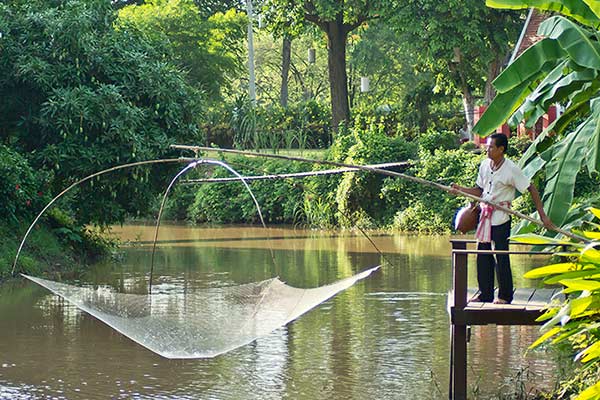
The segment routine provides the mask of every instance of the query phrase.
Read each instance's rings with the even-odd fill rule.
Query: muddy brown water
[[[164,360],[32,282],[19,281],[0,286],[0,399],[388,399],[447,399],[449,368],[449,321],[446,304],[452,276],[448,237],[424,237],[396,235],[376,235],[371,238],[392,263],[293,322],[252,343],[214,359]],[[291,286],[316,288],[383,262],[380,255],[361,234],[280,228],[228,227],[201,228],[166,224],[161,227],[155,266],[155,287],[161,290],[226,286],[258,281],[277,276]],[[555,382],[558,368],[553,354],[537,351],[523,355],[538,334],[537,327],[485,327],[473,327],[469,351],[469,398],[489,398],[517,391],[550,388]],[[141,292],[146,288],[153,234],[153,226],[129,225],[112,229],[124,242],[121,259],[96,265],[78,282],[112,286],[123,292]],[[520,278],[526,270],[544,263],[539,257],[513,256],[513,273],[517,287],[524,287],[536,284]],[[474,267],[470,269],[470,287],[475,285]]]

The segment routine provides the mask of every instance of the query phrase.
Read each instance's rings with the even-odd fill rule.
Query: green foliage
[[[228,11],[211,14],[208,18],[202,15],[198,7],[193,0],[151,0],[143,4],[124,7],[119,13],[118,26],[124,30],[134,27],[156,41],[166,41],[173,51],[174,59],[180,67],[186,70],[189,82],[206,91],[213,100],[220,100],[220,94],[242,70],[243,48],[247,19],[245,15],[232,9]]]
[[[404,3],[392,17],[392,25],[397,32],[403,35],[401,39],[415,56],[412,65],[416,65],[416,69],[431,74],[432,93],[462,94],[463,100],[474,107],[474,96],[489,97],[485,79],[492,80],[503,61],[512,49],[512,44],[518,35],[523,23],[519,12],[493,10],[485,6],[484,2],[453,0],[449,1],[419,0]],[[422,91],[427,86],[415,85],[417,98],[426,98],[427,92]],[[470,120],[469,110],[465,110],[465,120]]]
[[[186,83],[186,75],[167,59],[171,58],[170,50],[163,41],[154,40],[133,28],[115,30],[116,14],[109,2],[101,0],[73,0],[49,2],[13,2],[0,4],[0,24],[3,34],[0,40],[0,96],[5,100],[0,103],[0,137],[3,142],[27,157],[32,168],[37,171],[48,171],[48,188],[44,192],[57,193],[78,179],[116,164],[156,158],[166,155],[170,142],[186,140],[200,141],[197,125],[202,103],[201,93]],[[153,183],[161,180],[164,168],[160,175],[138,170],[126,175],[113,175],[112,180],[96,181],[79,189],[78,200],[71,208],[81,223],[107,223],[123,218],[127,212],[142,211],[156,188]]]
[[[561,284],[563,288],[562,292],[568,296],[562,303],[552,303],[539,319],[545,322],[542,328],[544,334],[530,347],[534,348],[543,343],[568,343],[576,353],[575,358],[581,365],[579,372],[579,381],[587,382],[588,387],[577,387],[575,400],[596,399],[600,396],[600,384],[595,379],[588,377],[590,371],[598,371],[600,367],[600,326],[598,322],[600,315],[600,252],[597,248],[599,244],[600,234],[597,223],[590,223],[591,229],[580,233],[591,240],[591,244],[571,244],[573,250],[568,254],[572,257],[567,261],[534,269],[525,274],[526,278],[537,279],[542,278],[546,284]],[[521,235],[512,238],[520,242],[553,245],[561,242],[541,236],[531,235]],[[600,209],[591,208],[590,213],[600,220]]]
[[[513,126],[523,121],[528,126],[534,125],[541,115],[545,113],[550,105],[559,102],[567,105],[566,109],[550,128],[534,141],[522,158],[521,163],[529,175],[544,174],[545,182],[544,201],[546,212],[556,225],[574,222],[569,220],[577,177],[584,162],[590,173],[600,171],[600,102],[598,95],[600,64],[600,46],[597,41],[599,21],[598,10],[594,2],[578,0],[537,1],[496,0],[487,2],[490,6],[515,9],[533,6],[542,10],[557,11],[579,22],[579,24],[564,16],[556,15],[544,21],[540,26],[538,33],[545,38],[532,46],[503,71],[493,83],[499,93],[475,127],[476,132],[486,135],[507,119]],[[548,135],[551,130],[556,135]]]
[[[388,179],[382,189],[383,197],[386,203],[386,207],[397,210],[393,223],[393,228],[405,231],[428,233],[451,233],[454,214],[459,207],[463,205],[464,200],[457,197],[452,197],[437,189],[407,181],[398,179]],[[454,182],[462,186],[471,187],[477,176],[479,165],[484,156],[460,149],[444,150],[438,149],[432,154],[423,150],[419,152],[419,161],[406,172],[417,177],[445,184]]]
[[[427,132],[423,133],[418,137],[419,148],[432,154],[438,149],[443,150],[449,150],[458,148],[459,144],[458,136],[455,132],[447,131],[438,131],[428,130]]]
[[[508,143],[508,149],[506,155],[512,158],[520,158],[528,149],[532,142],[531,138],[529,136],[525,135],[518,136],[514,135],[509,138]]]
[[[245,96],[238,96],[226,109],[224,114],[223,109],[215,109],[211,115],[212,124],[205,126],[207,142],[228,147],[232,146],[242,149],[308,149],[325,148],[331,143],[330,112],[322,105],[313,101],[298,103],[285,108],[278,105],[262,106],[253,105]]]
[[[384,221],[391,218],[390,210],[385,207],[380,192],[384,180],[384,176],[362,172],[350,172],[344,174],[337,191],[336,199],[338,211],[344,218],[339,220],[343,226],[352,226],[358,223],[368,227],[375,221]],[[407,141],[402,136],[392,137],[386,136],[381,126],[371,125],[366,130],[354,129],[353,134],[356,142],[348,150],[345,162],[351,164],[362,165],[411,160],[416,154],[416,145]]]
[[[35,172],[26,159],[16,152],[0,144],[0,197],[2,200],[0,203],[0,220],[5,221],[15,226],[22,220],[32,220],[36,211],[41,209],[46,204],[49,199],[47,193],[47,185],[48,175],[42,172]]]
[[[197,188],[194,202],[190,208],[189,215],[194,222],[223,223],[248,222],[259,222],[258,213],[250,195],[240,181],[233,183],[203,184]],[[303,202],[303,192],[300,186],[290,180],[274,180],[254,181],[249,184],[251,189],[257,200],[266,223],[294,223],[300,212]],[[226,162],[242,175],[254,175],[288,173],[305,171],[308,166],[300,164],[293,164],[276,160],[267,161],[250,159],[242,157],[234,157]],[[215,169],[211,177],[231,177],[230,173],[221,168]]]

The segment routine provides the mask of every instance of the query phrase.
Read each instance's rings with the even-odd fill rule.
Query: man
[[[475,187],[471,188],[462,187],[453,183],[451,187],[457,192],[465,192],[499,204],[508,208],[515,197],[515,190],[522,192],[529,191],[538,213],[546,228],[551,229],[555,227],[544,211],[542,202],[536,188],[515,163],[505,157],[508,145],[507,136],[498,133],[490,136],[487,143],[487,154],[488,158],[481,163]],[[477,259],[477,276],[480,294],[470,301],[493,302],[499,304],[510,304],[513,299],[513,283],[508,254],[497,254],[495,259],[493,254],[478,254]],[[511,219],[509,214],[485,203],[481,203],[480,221],[475,235],[478,241],[478,250],[491,250],[493,245],[494,250],[509,250],[508,239],[511,228]],[[494,268],[498,277],[498,298],[494,301]]]

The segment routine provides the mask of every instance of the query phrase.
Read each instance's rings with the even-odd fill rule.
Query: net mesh
[[[81,287],[24,275],[28,279],[42,286],[105,323],[125,336],[154,352],[169,359],[199,358],[210,358],[245,345],[292,321],[331,297],[369,275],[380,267],[374,267],[353,276],[322,287],[305,289],[291,287],[276,278],[254,283],[220,288],[200,289],[178,294],[158,294],[144,295],[119,293],[107,288]]]

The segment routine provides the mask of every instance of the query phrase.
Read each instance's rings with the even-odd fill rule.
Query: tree
[[[523,23],[519,12],[494,10],[487,7],[482,2],[458,0],[443,1],[431,0],[413,0],[398,8],[392,19],[394,28],[404,35],[404,44],[413,47],[413,53],[420,54],[419,62],[433,72],[437,77],[437,89],[450,91],[458,90],[462,97],[467,129],[470,133],[473,126],[475,98],[485,95],[484,103],[489,103],[494,95],[491,89],[491,82],[500,71],[512,48],[511,43],[515,42]]]
[[[177,64],[187,71],[187,77],[191,83],[206,91],[211,99],[219,102],[221,92],[242,71],[243,47],[247,20],[244,15],[232,9],[224,13],[217,12],[206,19],[192,0],[150,0],[143,5],[126,7],[119,11],[119,23],[123,29],[132,26],[140,30],[153,39],[166,41],[171,47]]]
[[[493,83],[498,94],[475,127],[475,133],[486,135],[508,119],[509,124],[514,125],[524,122],[527,127],[532,127],[551,105],[557,103],[565,104],[565,110],[555,122],[535,140],[520,160],[528,176],[545,175],[545,188],[543,198],[547,214],[556,225],[574,224],[582,213],[576,209],[571,209],[576,179],[584,164],[590,174],[600,172],[600,97],[597,92],[600,85],[600,46],[598,40],[600,21],[600,8],[597,3],[584,0],[527,1],[515,0],[496,0],[487,2],[492,6],[513,8],[535,6],[542,10],[555,11],[560,9],[564,16],[556,15],[541,23],[538,33],[545,38],[529,48],[500,74]]]
[[[75,181],[99,170],[123,163],[156,158],[167,154],[169,144],[178,141],[199,139],[198,124],[202,109],[202,94],[186,83],[186,76],[169,60],[173,56],[163,42],[153,40],[133,28],[115,29],[116,13],[109,2],[102,0],[34,1],[0,5],[0,24],[3,33],[0,42],[0,95],[4,99],[0,104],[0,141],[26,157],[34,170],[47,172],[49,192],[56,193]],[[164,171],[154,174],[144,170],[106,180],[94,181],[94,187],[82,186],[72,208],[81,223],[107,223],[124,218],[127,213],[143,212],[158,187],[164,189]]]
[[[265,0],[263,8],[268,15],[271,23],[278,25],[285,31],[287,25],[293,28],[309,23],[314,24],[327,36],[328,58],[328,68],[332,114],[332,123],[335,128],[343,121],[348,121],[350,116],[350,110],[348,98],[348,82],[346,60],[346,45],[349,33],[367,21],[387,15],[391,12],[394,6],[394,2],[379,0],[366,2],[359,0],[344,1],[338,0]]]

